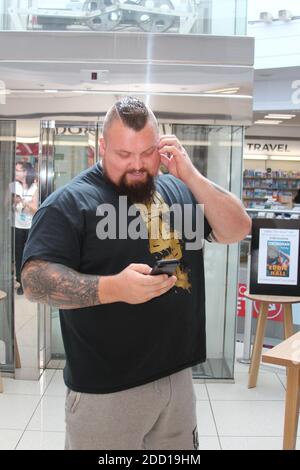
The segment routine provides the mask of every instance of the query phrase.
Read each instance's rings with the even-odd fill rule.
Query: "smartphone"
[[[181,263],[176,259],[165,259],[167,260],[162,260],[156,261],[155,265],[153,267],[151,272],[149,273],[152,275],[167,274],[168,276],[172,276],[175,272],[177,267]]]

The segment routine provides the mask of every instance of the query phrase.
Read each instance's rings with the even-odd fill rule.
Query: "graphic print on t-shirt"
[[[149,249],[150,253],[159,255],[158,259],[173,259],[182,260],[182,242],[180,234],[176,230],[174,227],[173,231],[162,214],[170,213],[170,208],[161,195],[161,194],[155,191],[151,202],[146,206],[138,204],[135,204],[139,209],[148,231]],[[189,274],[187,269],[179,265],[176,270],[175,274],[177,278],[175,285],[175,287],[190,291],[192,286],[189,278]]]

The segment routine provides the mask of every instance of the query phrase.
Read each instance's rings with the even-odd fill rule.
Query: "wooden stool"
[[[248,388],[256,387],[259,367],[261,358],[268,310],[268,306],[275,303],[282,304],[284,311],[284,338],[292,337],[293,331],[292,308],[291,304],[300,302],[300,297],[291,297],[249,294],[248,292],[245,292],[245,297],[253,301],[257,301],[261,302],[256,331],[254,344],[253,347],[249,372]]]
[[[263,362],[281,365],[287,367],[287,386],[285,400],[284,436],[283,441],[283,450],[291,450],[295,449],[299,414],[300,394],[300,331],[276,346],[269,351],[263,354],[262,358]]]

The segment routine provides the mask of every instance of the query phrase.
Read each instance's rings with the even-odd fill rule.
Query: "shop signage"
[[[268,320],[276,321],[281,323],[283,320],[283,309],[281,304],[273,303],[268,305],[268,311],[267,316]],[[247,288],[246,284],[239,283],[239,291],[237,307],[238,313],[238,317],[245,317],[246,309],[246,299],[244,295]],[[252,317],[257,318],[259,314],[260,308],[260,302],[254,301],[252,304]]]
[[[244,154],[262,154],[294,156],[300,156],[300,142],[294,141],[268,140],[250,139],[246,139],[244,149]]]

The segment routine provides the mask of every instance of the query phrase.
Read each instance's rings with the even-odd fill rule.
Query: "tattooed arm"
[[[176,276],[159,275],[155,276],[150,275],[151,267],[144,264],[131,264],[117,274],[110,276],[103,276],[83,274],[61,264],[39,260],[28,260],[22,271],[22,282],[25,295],[30,301],[48,304],[64,309],[72,309],[122,301],[131,304],[143,303],[168,291],[176,281]]]
[[[99,291],[99,283],[100,277],[96,275],[90,275],[82,274],[64,265],[56,263],[39,260],[30,260],[25,265],[22,271],[22,283],[25,295],[30,301],[48,304],[65,309],[81,308],[100,304]]]

